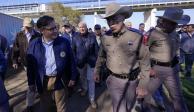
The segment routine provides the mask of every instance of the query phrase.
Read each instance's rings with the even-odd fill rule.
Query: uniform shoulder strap
[[[128,30],[139,34],[139,35],[143,35],[142,34],[138,29],[132,28],[128,28]]]

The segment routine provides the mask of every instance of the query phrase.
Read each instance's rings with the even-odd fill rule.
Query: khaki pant
[[[113,108],[113,112],[117,112],[116,110],[117,110],[119,102],[124,90],[125,84],[127,83],[128,79],[121,79],[111,75],[109,76],[108,77],[106,81],[108,90],[110,94],[112,100]],[[138,84],[138,80],[136,79],[137,80],[130,81],[130,83],[127,89],[127,91],[126,95],[122,101],[118,112],[136,112],[137,111],[133,108],[135,107],[136,95],[135,91]]]
[[[67,89],[60,89],[62,90],[57,90],[53,91],[55,90],[49,91],[45,90],[40,96],[40,104],[41,112],[53,112],[53,106],[54,108],[56,104],[57,112],[66,112],[67,98],[68,98],[67,95]]]
[[[47,79],[49,80],[44,80],[43,88],[44,88],[43,92],[40,96],[40,104],[41,112],[52,112],[56,110],[53,110],[56,106],[57,112],[66,112],[66,108],[68,97],[68,91],[67,87],[63,87],[65,88],[58,90],[54,90],[53,91],[52,86],[55,81],[53,83],[53,78],[49,78],[52,80]]]
[[[156,72],[156,76],[155,78],[151,78],[149,82],[148,87],[149,92],[148,96],[145,97],[145,101],[150,109],[149,112],[156,112],[153,105],[151,103],[151,97],[154,92],[159,88],[161,84],[165,84],[164,85],[167,89],[168,93],[169,91],[170,99],[172,100],[172,104],[169,105],[169,108],[173,110],[170,110],[170,112],[187,112],[187,108],[185,104],[184,100],[180,83],[178,71],[178,67],[176,65],[174,68],[161,66],[157,65],[156,64],[153,68]]]

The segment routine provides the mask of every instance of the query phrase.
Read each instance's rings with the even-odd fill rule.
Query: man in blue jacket
[[[43,112],[47,112],[52,111],[51,106],[52,108],[52,101],[54,100],[56,105],[57,111],[58,112],[66,112],[66,108],[68,93],[68,89],[66,88],[73,86],[75,83],[76,75],[77,77],[75,62],[74,64],[74,59],[69,41],[66,39],[59,36],[58,35],[58,31],[53,17],[48,16],[44,16],[39,18],[37,22],[37,26],[40,31],[42,35],[42,37],[34,40],[30,43],[27,53],[27,68],[28,84],[31,90],[35,92],[35,85],[40,95],[40,103],[41,111]]]
[[[78,34],[73,28],[73,27],[67,20],[63,25],[62,27],[64,31],[65,32],[61,35],[66,38],[70,41],[71,45],[72,45],[73,38]]]
[[[1,49],[0,53],[0,57],[1,61],[0,59],[1,64],[0,71],[1,74],[0,75],[3,81],[5,77],[6,76],[4,76],[6,71],[7,65],[7,61],[6,63],[7,59],[6,61],[6,55],[8,48],[8,43],[6,37],[5,37],[1,35],[0,36],[0,51]]]
[[[8,112],[9,110],[9,108],[8,95],[4,85],[4,79],[3,79],[6,69],[6,60],[3,53],[2,49],[0,49],[0,112]]]

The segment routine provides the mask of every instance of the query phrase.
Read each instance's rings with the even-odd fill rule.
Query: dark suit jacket
[[[16,38],[13,45],[12,56],[12,60],[13,64],[19,63],[18,62],[19,57],[21,60],[19,60],[22,64],[26,66],[26,54],[28,46],[28,44],[29,44],[26,36],[24,31],[19,31],[21,32],[17,33]],[[35,31],[34,32],[34,36],[33,34],[30,40],[30,41],[38,37],[41,37],[41,34]]]
[[[79,35],[81,34],[76,35],[74,39],[73,37],[73,41],[72,46],[76,60],[77,65],[80,69],[81,68],[86,64],[88,64],[92,67],[95,67],[96,59],[97,61],[98,51],[99,49],[98,44],[96,40],[96,36],[92,33],[89,33],[89,32],[84,35]]]
[[[194,35],[191,36],[187,33],[182,33],[181,36],[181,42],[180,47],[183,52],[187,54],[193,54],[194,52]]]

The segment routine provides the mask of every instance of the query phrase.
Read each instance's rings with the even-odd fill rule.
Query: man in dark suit
[[[194,43],[193,45],[194,41],[194,24],[187,25],[188,29],[187,27],[187,32],[183,33],[182,32],[181,44],[181,48],[180,48],[183,53],[184,53],[185,61],[185,71],[186,75],[185,77],[190,80],[191,79],[191,75],[192,67],[194,59]]]

